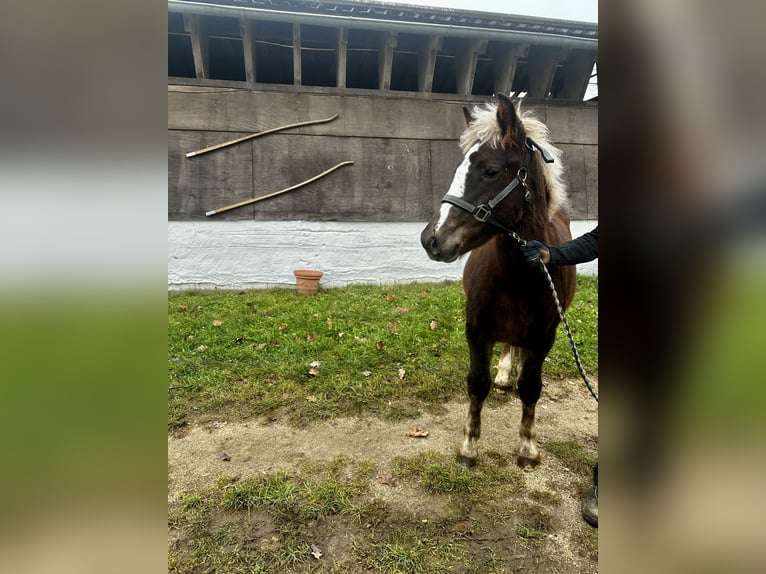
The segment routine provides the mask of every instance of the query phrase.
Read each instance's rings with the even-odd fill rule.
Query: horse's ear
[[[509,98],[502,94],[497,94],[498,101],[497,106],[497,120],[501,129],[501,136],[502,146],[507,148],[513,143],[521,126],[514,104]]]
[[[471,123],[472,123],[474,119],[472,115],[470,110],[465,106],[463,106],[462,109],[464,117],[466,127],[469,127]]]

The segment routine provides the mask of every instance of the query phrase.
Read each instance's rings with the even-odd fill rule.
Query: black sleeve
[[[570,265],[592,261],[598,257],[598,225],[595,229],[575,239],[565,243],[549,246],[550,254],[550,264],[557,265]]]

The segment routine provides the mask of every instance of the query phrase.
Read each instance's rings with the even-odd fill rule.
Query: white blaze
[[[457,168],[451,184],[448,190],[447,194],[461,198],[463,198],[465,191],[465,185],[466,179],[470,165],[470,155],[477,151],[481,144],[477,143],[467,151],[462,162]],[[447,203],[442,203],[440,210],[440,217],[434,228],[434,233],[440,229],[447,219],[452,205]]]

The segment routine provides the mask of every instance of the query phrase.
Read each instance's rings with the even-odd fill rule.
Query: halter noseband
[[[441,202],[453,205],[473,215],[478,221],[492,225],[508,233],[515,235],[514,231],[503,224],[492,215],[492,210],[519,186],[523,187],[525,191],[525,207],[521,217],[512,227],[517,227],[523,218],[530,198],[530,192],[526,185],[528,171],[534,152],[538,151],[545,163],[553,163],[554,159],[541,147],[528,136],[525,142],[526,151],[524,159],[514,179],[493,198],[484,204],[476,205],[462,198],[448,194],[444,196]]]

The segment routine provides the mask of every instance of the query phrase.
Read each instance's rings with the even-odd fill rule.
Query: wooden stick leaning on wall
[[[329,118],[300,122],[286,125],[247,135],[240,138],[211,146],[184,154],[188,158],[194,157],[243,142],[252,139],[269,134],[293,128],[306,126],[330,122],[340,116],[337,114]]]
[[[220,208],[206,212],[205,216],[210,216],[239,207],[274,197],[287,192],[300,188],[321,178],[346,165],[352,165],[354,161],[346,161],[340,163],[317,175],[307,180],[287,188],[266,195],[251,199],[246,200]]]

